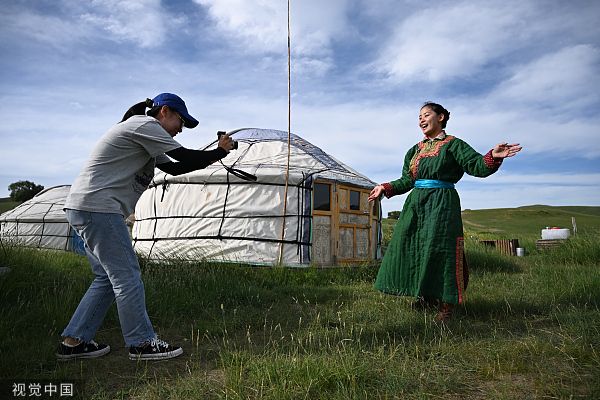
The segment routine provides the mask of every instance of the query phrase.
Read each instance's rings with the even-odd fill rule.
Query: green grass
[[[600,233],[579,235],[560,247],[546,252],[530,251],[528,257],[506,257],[468,237],[466,245],[471,274],[466,303],[446,326],[433,322],[435,311],[415,311],[410,308],[411,299],[384,295],[372,289],[377,267],[326,269],[255,268],[236,265],[196,264],[142,265],[149,314],[160,336],[184,346],[184,356],[165,362],[129,362],[114,306],[95,339],[111,344],[112,352],[100,359],[58,363],[53,354],[61,332],[92,278],[86,259],[69,253],[29,250],[5,246],[0,249],[0,265],[12,270],[0,276],[0,380],[4,385],[17,379],[75,381],[83,399],[300,399],[359,399],[382,398],[423,399],[592,399],[600,396]],[[532,239],[534,231],[519,237]],[[511,220],[504,227],[518,225]]]

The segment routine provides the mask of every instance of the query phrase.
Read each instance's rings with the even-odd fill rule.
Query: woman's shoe
[[[92,358],[96,358],[104,355],[110,352],[110,346],[105,344],[99,344],[92,340],[88,342],[81,342],[74,346],[65,345],[64,342],[60,343],[57,351],[56,356],[59,361],[65,361],[73,359]]]
[[[446,303],[442,302],[439,307],[439,311],[435,318],[435,321],[444,323],[450,320],[452,316],[453,312],[453,309],[454,305],[449,303]]]
[[[411,308],[412,308],[416,310],[424,310],[428,309],[437,308],[438,303],[438,299],[433,298],[428,296],[420,296],[412,303]]]

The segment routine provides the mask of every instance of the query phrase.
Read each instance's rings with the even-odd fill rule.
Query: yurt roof
[[[238,144],[239,148],[230,152],[226,158],[203,169],[179,176],[171,176],[164,173],[158,173],[150,186],[163,184],[165,180],[170,183],[190,183],[221,182],[225,181],[234,182],[240,182],[239,178],[228,174],[223,165],[230,166],[257,176],[258,183],[267,182],[272,184],[285,183],[288,152],[288,133],[283,131],[267,129],[245,128],[227,132]],[[289,184],[299,184],[310,178],[328,180],[346,183],[360,187],[371,188],[377,184],[366,177],[296,134],[290,134],[290,141]],[[203,148],[205,150],[215,149],[216,141]]]
[[[63,209],[67,195],[70,189],[70,185],[62,185],[46,189],[36,195],[31,199],[26,201],[14,208],[0,215],[0,222],[10,222],[21,221],[25,222],[40,221],[65,221],[65,215]]]

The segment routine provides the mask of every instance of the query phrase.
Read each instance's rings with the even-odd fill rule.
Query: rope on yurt
[[[158,219],[154,219],[154,224],[152,230],[152,236],[150,240],[152,241],[149,252],[147,254],[147,259],[150,259],[156,243],[156,234]],[[153,202],[152,205],[152,210],[156,218],[157,214],[157,195],[158,187],[156,184],[154,187],[154,193],[152,197]],[[163,199],[166,189],[165,182],[166,184],[166,176],[165,174],[164,181],[162,188],[161,203]],[[137,243],[137,239],[134,244]]]
[[[213,235],[205,235],[185,236],[179,236],[167,237],[163,237],[152,239],[138,239],[138,241],[167,241],[190,240],[200,240],[215,239],[222,240],[226,239],[242,241],[262,242],[273,243],[281,243],[280,239],[271,239],[263,237],[237,236],[222,236],[218,238]],[[311,246],[311,243],[307,242],[299,242],[295,240],[285,240],[284,243],[291,245],[298,245]]]
[[[284,195],[283,214],[281,236],[281,240],[278,265],[281,265],[283,261],[283,256],[285,232],[285,224],[286,222],[285,217],[287,210],[287,196],[290,164],[291,140],[291,44],[290,21],[290,0],[287,0],[287,50],[288,72],[288,80],[287,84],[288,94],[288,129],[287,152],[287,160]]]
[[[46,227],[46,218],[48,214],[52,208],[55,203],[50,203],[49,207],[47,208],[45,212],[43,212],[42,219],[42,228],[39,239],[38,244],[38,248],[42,248],[43,238],[44,238],[44,234]]]
[[[296,235],[296,240],[299,242],[297,248],[297,254],[299,257],[302,264],[305,262],[304,246],[299,243],[304,242],[305,238],[303,226],[304,226],[305,214],[305,194],[306,192],[301,185],[297,185],[297,199],[298,197],[296,216],[297,214]],[[301,172],[303,177],[302,182],[304,182],[305,178],[305,173]]]
[[[67,224],[68,228],[68,232],[67,237],[64,248],[63,249],[64,251],[68,251],[69,249],[69,242],[73,243],[72,235],[74,234],[74,230],[70,224]],[[73,245],[70,247],[74,248],[74,246]],[[74,249],[73,248],[73,251],[74,253]]]
[[[227,179],[227,183],[225,197],[223,204],[223,208],[222,215],[217,235],[217,239],[222,240],[223,238],[222,233],[222,229],[225,219],[227,202],[231,185],[230,184],[230,172],[231,171],[227,170],[226,179]]]
[[[301,190],[297,187],[296,194],[297,199],[296,206],[297,204],[296,211],[297,220],[296,223],[296,241],[299,241],[301,238],[301,233],[300,226],[301,218],[300,216],[302,212],[301,209],[301,204],[303,199],[301,196]],[[301,247],[299,244],[297,247],[297,255],[300,256]]]
[[[15,225],[16,223],[15,232],[15,237],[18,241],[23,237],[29,237],[33,236],[34,237],[38,235],[28,235],[26,231],[22,234],[20,234],[19,229],[20,224],[23,230],[23,225],[27,226],[28,222],[21,222],[19,218],[34,207],[33,203],[29,202],[28,206],[24,206],[25,203],[23,203],[16,208],[20,213],[16,214],[14,218],[15,218]],[[41,243],[41,237],[40,240]]]

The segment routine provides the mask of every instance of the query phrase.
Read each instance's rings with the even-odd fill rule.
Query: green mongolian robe
[[[462,303],[468,279],[468,272],[464,256],[464,243],[460,201],[456,189],[424,188],[414,188],[414,180],[419,179],[432,179],[455,183],[459,181],[465,173],[479,177],[486,177],[496,172],[503,160],[493,158],[490,152],[483,156],[462,140],[445,134],[433,140],[426,139],[418,143],[409,150],[405,157],[401,178],[384,185],[386,198],[405,193],[412,189],[406,200],[380,268],[375,284],[376,289],[388,294],[414,296],[425,296],[440,299],[444,302],[454,304]]]

